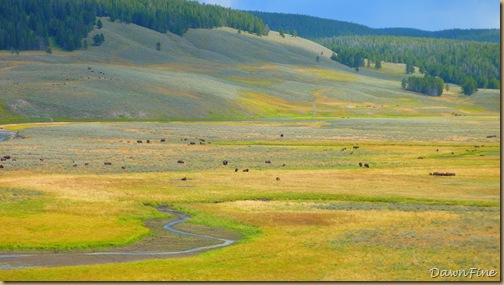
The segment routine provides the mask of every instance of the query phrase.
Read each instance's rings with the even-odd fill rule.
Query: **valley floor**
[[[500,131],[498,116],[359,118],[326,118],[322,120],[270,119],[247,121],[145,123],[60,123],[3,125],[25,137],[0,142],[0,165],[0,254],[19,252],[85,252],[126,247],[139,248],[145,240],[163,241],[158,245],[169,250],[204,245],[201,240],[175,235],[163,236],[149,229],[173,216],[156,211],[155,206],[166,205],[192,217],[178,229],[238,240],[232,246],[183,257],[104,264],[0,270],[0,280],[13,281],[57,280],[202,281],[368,281],[375,280],[404,281],[457,280],[496,281],[500,279]],[[497,271],[497,276],[447,277],[433,275],[440,270],[467,270],[471,268]],[[456,176],[434,176],[434,172],[450,172]],[[0,268],[9,262],[0,259]]]

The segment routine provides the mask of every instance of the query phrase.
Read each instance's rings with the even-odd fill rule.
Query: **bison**
[[[144,141],[140,140],[137,140],[137,143],[142,143]]]
[[[104,165],[112,165],[112,163],[110,162],[104,162]]]
[[[244,169],[243,172],[249,172],[249,169]]]
[[[265,163],[267,164],[271,164],[271,161],[270,160],[266,160]]]
[[[188,178],[184,177],[180,180],[185,181],[187,181],[187,179]]]
[[[166,140],[165,139],[161,139],[160,142],[165,142]]]
[[[359,166],[362,167],[363,166],[362,162],[359,162]]]
[[[235,172],[238,172],[240,170],[237,168],[235,168]]]
[[[353,146],[353,149],[359,149],[359,146]]]
[[[223,160],[223,164],[224,166],[228,165],[229,162],[227,160]]]
[[[0,165],[0,169],[3,169],[5,167],[2,165]]]
[[[370,164],[366,163],[363,165],[367,168],[369,168],[369,165]]]
[[[186,163],[182,160],[178,160],[177,163],[182,164]]]
[[[276,177],[276,181],[280,181],[280,177]]]

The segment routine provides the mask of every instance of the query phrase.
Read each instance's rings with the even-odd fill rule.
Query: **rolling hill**
[[[52,55],[39,51],[22,52],[18,55],[0,51],[0,87],[2,91],[0,102],[0,116],[2,121],[104,120],[237,119],[264,117],[296,117],[399,116],[470,114],[494,114],[499,111],[499,94],[497,90],[482,90],[470,98],[461,95],[456,85],[440,98],[431,98],[401,90],[400,82],[405,65],[384,63],[384,68],[380,71],[364,68],[359,73],[330,59],[332,52],[323,46],[299,37],[280,37],[276,31],[261,37],[229,28],[207,29],[191,29],[181,37],[170,32],[161,33],[132,24],[114,22],[102,17],[103,29],[90,32],[88,42],[97,33],[103,33],[106,40],[101,46],[91,46],[86,50],[70,52],[54,49]],[[160,42],[160,51],[156,50],[156,42]]]

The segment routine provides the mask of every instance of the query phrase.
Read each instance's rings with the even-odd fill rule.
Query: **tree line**
[[[366,58],[368,63],[383,61],[406,64],[407,73],[411,73],[416,65],[421,73],[441,78],[446,82],[462,85],[469,82],[475,83],[477,88],[500,89],[500,45],[495,43],[489,43],[442,39],[383,36],[344,36],[321,39],[318,42],[334,51],[333,59],[348,66],[357,67],[363,66]]]
[[[175,0],[46,0],[1,0],[0,5],[0,49],[7,50],[43,50],[49,48],[50,38],[54,38],[57,44],[65,50],[71,51],[87,45],[82,39],[88,35],[94,28],[97,17],[109,17],[113,21],[117,20],[127,23],[132,23],[164,33],[168,31],[182,36],[189,28],[210,28],[226,26],[261,35],[265,34],[265,26],[262,20],[255,16],[239,11],[214,5],[201,4],[195,1]]]
[[[277,31],[281,28],[287,31],[297,30],[300,37],[311,39],[315,39],[338,36],[361,35],[402,36],[428,38],[440,38],[500,43],[500,29],[453,29],[437,31],[427,31],[409,28],[371,28],[364,25],[348,22],[303,15],[294,14],[247,11],[250,13],[262,19],[264,23],[268,24],[271,29]]]

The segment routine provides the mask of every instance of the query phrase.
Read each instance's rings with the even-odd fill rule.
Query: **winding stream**
[[[182,235],[219,241],[219,244],[206,246],[197,247],[179,251],[105,251],[82,253],[75,253],[71,252],[63,253],[45,253],[23,254],[6,254],[0,255],[0,269],[14,269],[34,267],[48,267],[85,264],[109,263],[133,261],[155,258],[161,258],[172,255],[182,255],[228,246],[234,243],[236,240],[227,239],[181,231],[172,227],[189,219],[189,217],[173,210],[165,208],[159,208],[157,210],[175,215],[178,219],[163,226],[163,228],[171,232]]]

